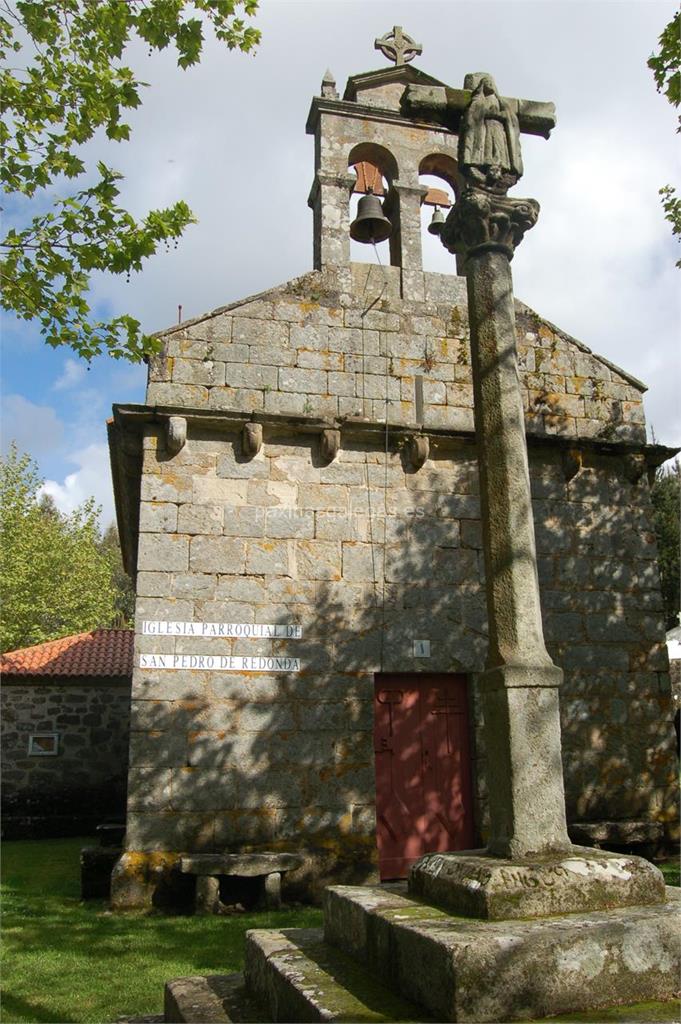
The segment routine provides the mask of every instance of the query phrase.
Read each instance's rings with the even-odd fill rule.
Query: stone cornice
[[[404,116],[395,110],[373,106],[343,99],[317,96],[313,97],[306,124],[306,134],[314,134],[320,114],[325,113],[345,117],[391,123],[405,127],[414,127],[429,131],[440,131],[447,135],[456,135],[461,112],[467,107],[472,95],[470,90],[441,87],[444,108],[448,108],[449,125],[445,126],[432,117],[420,116],[417,110],[410,116]],[[505,102],[512,104],[517,111],[522,132],[547,138],[555,124],[555,109],[552,103],[502,97]]]
[[[184,417],[189,427],[208,428],[222,433],[238,431],[247,423],[256,423],[282,433],[293,431],[312,435],[328,429],[339,429],[345,436],[384,439],[386,423],[355,417],[326,418],[304,415],[195,409],[176,407],[116,404],[113,408],[113,422],[126,432],[141,430],[145,424],[165,424],[170,417]],[[645,456],[647,464],[657,466],[678,454],[681,449],[638,441],[528,433],[527,438],[529,446],[542,447],[550,446],[566,450],[578,448],[603,454],[620,455],[637,454]],[[455,430],[444,427],[423,426],[416,423],[388,423],[388,432],[395,442],[415,434],[427,436],[440,445],[449,442],[454,447],[476,443],[474,430]]]
[[[314,134],[321,114],[331,114],[342,117],[347,117],[357,120],[363,120],[393,124],[410,129],[421,129],[425,132],[431,132],[436,131],[446,135],[454,134],[444,127],[422,120],[405,117],[395,110],[360,104],[353,101],[338,100],[327,97],[314,97],[312,101],[306,124],[306,134]]]

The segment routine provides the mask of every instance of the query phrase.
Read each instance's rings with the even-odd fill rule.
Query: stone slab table
[[[281,875],[302,865],[303,858],[298,854],[262,852],[258,853],[223,854],[199,854],[183,857],[181,861],[181,873],[196,876],[195,913],[200,914],[213,914],[218,912],[220,904],[220,877],[257,878],[260,883],[257,905],[264,909],[277,909],[281,903]]]

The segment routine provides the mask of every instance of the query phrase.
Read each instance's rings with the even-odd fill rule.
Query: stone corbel
[[[262,448],[263,440],[263,425],[258,423],[248,422],[244,424],[242,432],[242,450],[245,455],[252,457],[258,454]]]
[[[166,422],[166,448],[173,455],[178,453],[185,445],[187,438],[187,421],[185,417],[177,416],[169,416]]]
[[[582,452],[578,449],[570,449],[563,452],[562,459],[562,465],[564,477],[566,482],[571,481],[581,470],[583,463],[583,457]]]
[[[321,432],[320,441],[320,450],[323,461],[330,464],[337,456],[340,449],[341,439],[341,432],[337,429],[326,429]]]
[[[413,469],[418,471],[424,464],[429,457],[430,447],[429,438],[424,435],[414,435],[408,439],[406,450],[407,457]]]
[[[646,471],[646,461],[643,455],[639,454],[629,454],[624,457],[624,475],[632,484],[637,485]]]

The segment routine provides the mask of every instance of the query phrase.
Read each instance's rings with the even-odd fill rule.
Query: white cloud
[[[97,504],[102,506],[101,524],[105,527],[114,519],[114,508],[108,448],[107,444],[93,444],[81,450],[74,452],[68,457],[68,461],[79,466],[76,471],[65,476],[63,483],[53,480],[46,480],[41,490],[53,498],[57,506],[62,512],[69,513],[90,497],[94,497]]]
[[[5,452],[14,440],[21,452],[26,452],[38,460],[43,453],[54,451],[59,445],[63,436],[64,427],[55,410],[50,406],[35,404],[19,394],[11,394],[3,397],[1,422],[2,430],[2,448]]]
[[[67,390],[75,387],[84,379],[86,372],[86,367],[80,362],[70,357],[66,359],[62,372],[53,385],[53,390]]]

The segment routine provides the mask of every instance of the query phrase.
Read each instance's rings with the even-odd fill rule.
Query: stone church
[[[403,117],[401,99],[408,84],[442,85],[396,55],[394,66],[350,77],[342,97],[328,72],[307,116],[316,160],[309,204],[313,212],[314,268],[310,273],[163,331],[161,354],[150,359],[145,405],[115,405],[109,433],[119,527],[127,570],[136,577],[137,595],[126,850],[114,874],[114,902],[123,907],[155,900],[184,852],[297,851],[305,865],[289,876],[292,888],[309,891],[330,880],[402,877],[420,853],[483,846],[486,833],[486,775],[476,678],[485,663],[487,632],[465,278],[422,270],[422,205],[439,215],[458,195],[457,133]],[[571,834],[612,842],[671,839],[678,831],[678,784],[663,620],[648,488],[656,467],[673,453],[646,440],[641,382],[517,301],[517,342],[525,410],[545,637],[551,656],[565,672],[561,695],[563,769]],[[352,235],[360,238],[366,202],[389,235],[385,265],[350,260],[355,196],[362,196]]]

